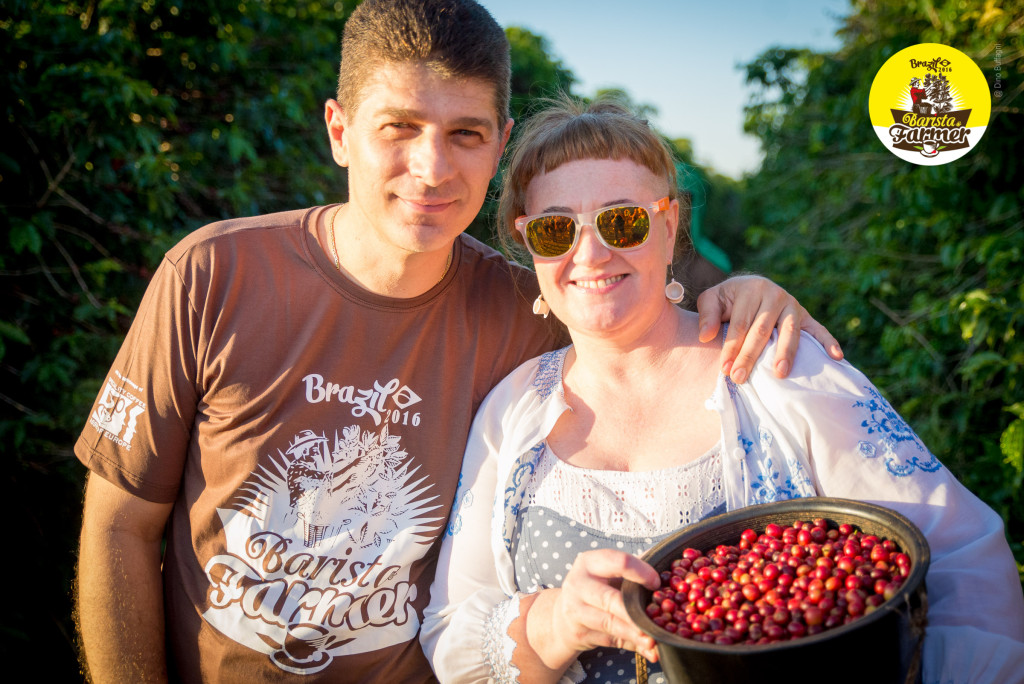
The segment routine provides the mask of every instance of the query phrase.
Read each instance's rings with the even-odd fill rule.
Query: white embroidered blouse
[[[928,626],[924,646],[923,681],[928,684],[1024,682],[1024,605],[1017,570],[998,515],[966,489],[935,458],[865,376],[848,363],[832,361],[817,342],[804,333],[790,377],[777,379],[771,368],[776,339],[765,349],[747,383],[737,386],[723,376],[705,406],[721,415],[721,473],[727,510],[758,503],[817,495],[857,499],[893,508],[916,522],[931,546],[931,564],[926,578],[929,600]],[[545,439],[567,405],[562,395],[561,370],[567,348],[538,357],[522,365],[494,389],[481,406],[471,431],[457,493],[419,639],[441,682],[516,681],[518,674],[510,659],[516,645],[506,632],[518,615],[519,599],[513,555],[513,540],[519,516],[539,489],[533,482],[541,465]],[[579,682],[586,676],[578,663],[567,671],[562,682]]]

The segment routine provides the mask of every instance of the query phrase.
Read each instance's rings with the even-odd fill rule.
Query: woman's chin
[[[619,311],[581,311],[577,309],[570,312],[564,312],[564,316],[555,312],[559,319],[564,323],[571,333],[590,337],[609,338],[621,335],[634,327],[638,329],[643,327],[635,315],[627,315]]]

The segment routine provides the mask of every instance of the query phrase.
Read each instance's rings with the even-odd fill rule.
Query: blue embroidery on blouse
[[[460,472],[451,518],[446,529],[446,535],[453,536],[460,532],[462,525],[462,511],[472,505],[474,498],[472,491],[463,491],[462,482],[463,475]]]
[[[744,450],[745,454],[749,455],[753,446],[753,441],[745,438],[742,433],[737,433],[737,440]]]
[[[770,431],[763,427],[759,427],[758,430],[759,441],[762,451],[768,451],[772,444],[773,444],[774,438]]]
[[[796,460],[795,465],[795,469],[785,483],[792,498],[799,498],[805,496],[816,496],[816,491],[812,481],[804,472],[804,466],[802,462]]]
[[[886,469],[895,476],[904,477],[912,474],[917,469],[927,472],[935,472],[941,468],[941,463],[929,452],[925,449],[912,429],[875,388],[867,385],[865,388],[872,398],[865,402],[857,401],[852,407],[868,409],[869,415],[861,424],[869,434],[876,434],[890,456],[885,461]],[[903,442],[909,442],[920,452],[927,454],[927,459],[914,456],[900,460],[897,456],[897,449]],[[865,442],[859,442],[858,448],[862,455],[868,456]]]
[[[875,445],[866,441],[860,441],[857,446],[859,453],[866,458],[877,458],[877,450]]]
[[[519,514],[521,504],[525,494],[526,486],[535,471],[540,455],[545,450],[545,443],[541,442],[522,455],[513,466],[510,478],[510,485],[504,489],[504,508],[506,521],[516,519]],[[506,522],[503,534],[503,540],[507,550],[511,551],[512,546],[511,533]]]
[[[453,536],[459,532],[462,526],[461,515],[461,505],[459,501],[459,495],[462,490],[462,485],[463,475],[460,471],[451,517],[446,528],[446,535]]]
[[[770,502],[790,499],[795,497],[790,477],[786,479],[784,483],[780,483],[781,472],[776,470],[772,459],[768,458],[764,463],[762,468],[763,472],[757,475],[756,481],[750,485],[759,501]]]
[[[916,468],[926,472],[935,472],[942,467],[941,463],[931,453],[927,452],[928,456],[928,460],[921,460],[916,457],[909,458],[900,463],[897,458],[893,457],[888,458],[885,463],[888,471],[894,475],[904,477],[911,474]]]
[[[777,469],[772,458],[766,458],[761,467],[762,472],[757,475],[756,479],[750,486],[757,499],[764,502],[771,502],[799,498],[806,496],[813,496],[815,491],[811,481],[803,472],[804,468],[802,463],[798,461],[788,464],[793,469],[783,481],[781,471]]]
[[[563,363],[568,347],[562,349],[549,352],[540,357],[538,367],[533,381],[533,385],[541,399],[545,399],[561,384]]]
[[[919,451],[924,451],[912,429],[892,407],[886,399],[872,387],[868,386],[864,388],[874,397],[866,402],[856,402],[852,407],[869,409],[870,416],[860,424],[867,429],[868,434],[878,433],[881,441],[891,452],[895,452],[897,446],[903,442],[913,442]]]

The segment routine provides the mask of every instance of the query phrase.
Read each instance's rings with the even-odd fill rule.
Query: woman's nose
[[[575,251],[573,256],[576,261],[584,263],[598,263],[607,260],[611,254],[611,250],[600,240],[595,226],[589,224],[585,224],[580,227],[580,233]]]

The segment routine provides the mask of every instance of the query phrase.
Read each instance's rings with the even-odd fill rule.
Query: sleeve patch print
[[[141,392],[141,388],[115,370],[119,383],[115,383],[112,378],[108,378],[107,382],[96,408],[89,419],[89,424],[102,434],[106,438],[126,450],[130,450],[138,419],[146,411],[146,404],[138,396]]]

